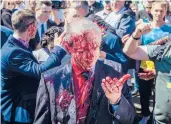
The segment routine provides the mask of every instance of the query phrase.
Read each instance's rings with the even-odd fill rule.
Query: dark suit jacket
[[[57,124],[58,122],[62,124],[75,124],[76,120],[76,108],[74,92],[72,69],[71,63],[69,63],[61,67],[57,67],[48,71],[43,74],[40,83],[37,94],[35,117],[34,124]],[[121,75],[121,69],[122,71],[121,65],[115,62],[108,60],[102,61],[104,60],[100,60],[96,62],[95,73],[95,77],[93,85],[94,85],[92,95],[92,100],[86,121],[86,124],[113,124],[113,120],[117,121],[121,124],[133,124],[133,122],[135,118],[135,111],[131,98],[127,84],[126,83],[123,89],[123,94],[117,110],[112,115],[113,111],[111,109],[111,105],[109,105],[108,101],[101,86],[101,80],[107,76],[116,77],[120,77]],[[59,99],[59,95],[60,95],[66,91],[68,95],[72,97],[71,101],[65,103],[66,108],[64,110],[56,101],[56,99]],[[65,96],[60,100],[66,99]]]
[[[101,50],[107,53],[106,58],[107,59],[112,60],[114,61],[122,64],[123,70],[125,72],[127,72],[127,61],[126,57],[123,52],[120,44],[120,38],[117,36],[107,31],[106,31],[102,38],[103,40],[102,44],[101,45]]]
[[[106,31],[110,32],[115,35],[116,35],[116,32],[114,28],[109,24],[103,20],[100,16],[90,13],[86,16],[86,17],[94,22],[98,24],[98,26],[103,27],[107,30]]]
[[[35,50],[37,47],[40,41],[40,36],[39,38],[38,30],[35,37],[35,38],[30,40],[29,45],[32,50]],[[49,19],[47,22],[47,29],[48,29],[53,26],[57,26],[57,24],[53,21]]]
[[[25,47],[16,39],[12,36],[10,36],[8,40],[4,45],[2,48],[1,61],[1,110],[3,117],[4,115],[4,120],[8,121],[12,120],[10,121],[16,120],[14,121],[25,123],[29,123],[33,122],[35,108],[36,98],[36,94],[38,87],[41,75],[41,73],[53,67],[55,67],[61,64],[61,59],[65,56],[66,52],[61,48],[60,47],[56,47],[46,62],[39,64],[33,55],[31,50]]]

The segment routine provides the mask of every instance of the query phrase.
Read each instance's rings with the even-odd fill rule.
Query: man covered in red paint
[[[62,66],[54,68],[42,74],[42,76],[38,90],[34,124],[96,124],[133,124],[135,119],[135,110],[132,102],[131,97],[126,81],[130,76],[126,75],[122,77],[122,69],[120,64],[112,61],[108,60],[99,59],[101,39],[101,31],[98,26],[89,20],[85,19],[79,19],[75,21],[70,23],[69,23],[64,34],[63,34],[61,38],[65,45],[64,45],[68,52],[71,56],[71,60],[66,64]]]

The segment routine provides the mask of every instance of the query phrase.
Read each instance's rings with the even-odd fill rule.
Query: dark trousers
[[[139,89],[140,97],[141,109],[142,115],[146,117],[150,115],[151,113],[149,109],[150,102],[149,102],[152,90],[154,79],[146,81],[146,80],[139,79]]]

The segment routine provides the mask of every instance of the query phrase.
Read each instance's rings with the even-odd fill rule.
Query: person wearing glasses
[[[60,46],[55,46],[54,50],[51,53],[46,61],[40,64],[38,62],[34,56],[33,57],[32,51],[29,46],[30,39],[34,38],[36,34],[37,30],[37,21],[34,12],[28,9],[23,9],[17,11],[13,13],[12,18],[12,25],[14,30],[14,34],[10,36],[6,42],[3,46],[1,52],[1,102],[1,111],[2,119],[5,124],[32,124],[33,122],[35,109],[36,99],[36,94],[38,87],[41,75],[41,73],[49,69],[60,65],[62,58],[68,53],[62,48],[65,48],[61,43]]]

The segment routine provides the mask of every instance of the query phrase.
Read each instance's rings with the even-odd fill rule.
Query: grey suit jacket
[[[76,124],[76,104],[75,99],[73,82],[72,69],[71,63],[67,63],[61,67],[57,67],[51,70],[50,70],[43,74],[41,79],[37,94],[36,106],[34,124],[58,124],[56,123],[65,124]],[[135,110],[132,102],[130,92],[129,94],[129,89],[126,83],[123,88],[121,100],[118,105],[118,109],[114,112],[105,95],[103,90],[101,86],[101,80],[107,76],[114,77],[119,77],[123,74],[121,74],[122,69],[120,64],[109,60],[99,60],[96,64],[95,69],[95,73],[94,78],[92,95],[90,108],[87,114],[86,124],[113,124],[114,121],[120,124],[133,124],[135,117]],[[65,104],[59,104],[56,99],[61,99],[60,102]],[[61,98],[61,94],[65,94],[64,97]]]

